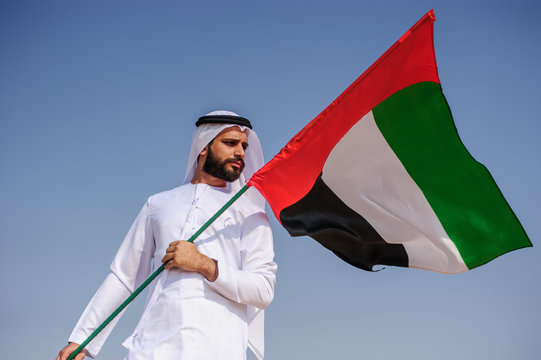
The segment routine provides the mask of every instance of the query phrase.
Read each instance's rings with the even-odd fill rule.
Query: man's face
[[[241,131],[239,127],[234,126],[223,130],[218,134],[208,146],[202,151],[201,155],[207,154],[203,167],[203,171],[217,178],[230,182],[237,180],[240,176],[244,168],[245,151],[248,146],[247,138],[247,134]]]

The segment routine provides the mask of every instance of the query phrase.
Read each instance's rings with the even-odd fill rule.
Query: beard
[[[228,182],[233,182],[239,178],[244,168],[245,164],[243,160],[238,158],[234,158],[228,159],[221,161],[215,157],[211,150],[211,146],[209,144],[207,157],[205,162],[203,166],[203,171],[217,178],[224,180]],[[229,163],[236,162],[241,161],[241,167],[239,168],[234,167],[230,169],[225,166]]]

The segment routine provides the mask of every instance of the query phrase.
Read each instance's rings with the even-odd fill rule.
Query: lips
[[[225,162],[232,164],[232,165],[235,169],[239,169],[241,170],[244,168],[245,164],[243,160],[241,159],[229,159]]]

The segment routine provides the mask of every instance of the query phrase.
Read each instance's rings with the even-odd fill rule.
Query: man
[[[90,302],[70,336],[68,345],[61,350],[56,360],[64,360],[163,262],[167,262],[165,271],[150,285],[144,312],[134,333],[122,344],[129,350],[125,360],[214,359],[245,359],[248,345],[261,360],[263,356],[263,311],[273,299],[276,269],[270,228],[264,210],[264,199],[254,190],[250,189],[241,197],[192,243],[180,239],[187,239],[194,233],[245,184],[246,180],[264,164],[259,141],[248,120],[228,111],[216,111],[199,118],[192,142],[184,184],[174,189],[150,196],[129,231],[111,265],[111,271]],[[79,360],[86,356],[95,357],[118,319],[114,319],[75,359]]]

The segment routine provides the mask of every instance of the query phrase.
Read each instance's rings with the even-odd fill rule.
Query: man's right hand
[[[56,359],[57,360],[67,360],[70,355],[78,348],[80,344],[70,342],[60,351]],[[86,355],[84,348],[83,350],[78,353],[75,357],[74,360],[82,360]]]

